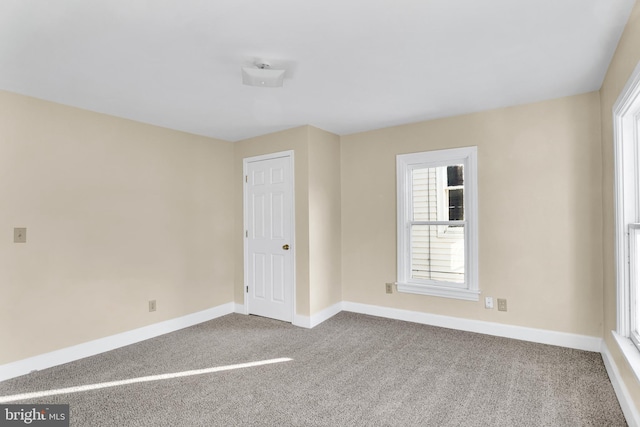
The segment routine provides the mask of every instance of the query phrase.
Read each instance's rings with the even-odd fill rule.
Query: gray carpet
[[[343,312],[311,330],[264,318],[233,314],[137,344],[0,383],[1,396],[277,358],[288,357],[293,361],[236,370],[121,386],[23,401],[13,403],[70,403],[71,426],[485,426],[626,426],[625,421],[599,354]]]

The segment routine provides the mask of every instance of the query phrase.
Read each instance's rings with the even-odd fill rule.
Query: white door
[[[293,152],[289,152],[254,158],[245,159],[245,187],[244,194],[245,206],[245,301],[248,313],[290,322],[293,318],[294,276],[293,247],[293,179],[292,168]]]

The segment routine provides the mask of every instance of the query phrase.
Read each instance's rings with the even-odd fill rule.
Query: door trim
[[[248,173],[248,164],[250,163],[280,158],[288,158],[291,172],[290,186],[291,202],[291,209],[290,213],[291,221],[290,227],[292,247],[291,248],[293,276],[292,281],[292,294],[291,313],[292,323],[295,323],[296,315],[296,257],[295,214],[295,179],[294,150],[288,150],[267,154],[243,158],[243,171],[242,175],[243,185],[243,270],[244,277],[243,280],[244,310],[243,314],[249,315],[249,308],[247,288],[248,272],[249,265],[248,260],[248,237],[246,233],[248,229],[248,213],[247,208],[248,204],[247,199],[248,195],[246,177]]]

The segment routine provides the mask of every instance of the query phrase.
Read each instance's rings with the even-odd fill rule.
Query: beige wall
[[[640,385],[631,371],[612,336],[610,331],[616,330],[616,280],[614,250],[615,239],[614,234],[615,221],[614,214],[614,165],[612,109],[615,102],[630,76],[636,65],[640,60],[640,4],[636,3],[618,46],[605,78],[601,91],[603,180],[604,256],[604,338],[627,387],[635,402],[638,402],[636,406],[640,411]]]
[[[309,211],[310,273],[310,315],[315,314],[333,305],[342,301],[341,274],[341,206],[340,193],[341,189],[340,168],[340,140],[338,136],[313,127],[309,127]]]
[[[233,221],[232,195],[226,188],[232,169],[233,144],[146,125],[0,91],[0,292],[0,364],[6,363],[203,310],[232,301],[233,255],[226,249],[234,243],[228,224]],[[28,227],[27,244],[13,244],[13,227]],[[148,313],[149,299],[157,299],[157,312]]]
[[[342,137],[342,266],[343,300],[348,301],[600,337],[602,333],[602,242],[600,114],[598,92],[578,96],[355,134]],[[396,195],[395,158],[397,154],[467,146],[478,145],[479,191],[479,267],[481,296],[508,298],[508,311],[485,310],[482,301],[476,302],[399,293],[385,294],[385,282],[396,281]]]

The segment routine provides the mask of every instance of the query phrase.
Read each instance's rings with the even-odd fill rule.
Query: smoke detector
[[[242,83],[249,86],[266,87],[282,87],[284,78],[285,70],[281,69],[272,69],[268,63],[264,62],[257,62],[254,67],[242,67]]]

